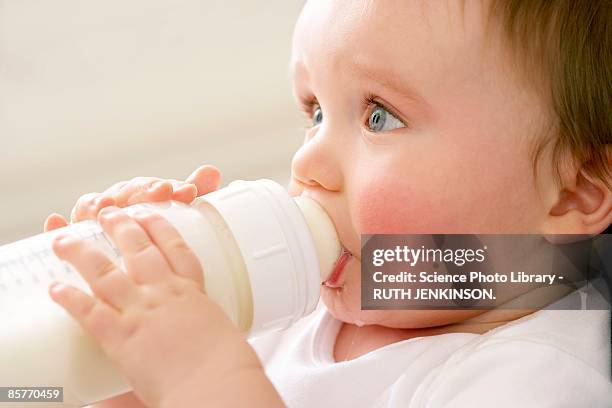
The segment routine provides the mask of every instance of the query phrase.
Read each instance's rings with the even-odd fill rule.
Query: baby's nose
[[[342,152],[341,145],[327,134],[325,129],[322,126],[318,131],[313,129],[311,132],[317,134],[309,134],[306,138],[304,143],[293,156],[291,168],[293,178],[300,184],[308,186],[320,186],[331,191],[337,191],[341,189],[343,178],[343,163],[347,158],[342,156]]]

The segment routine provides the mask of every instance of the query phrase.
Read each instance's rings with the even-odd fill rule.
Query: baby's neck
[[[390,344],[412,338],[438,335],[450,333],[465,333],[482,334],[490,330],[522,317],[533,312],[533,310],[516,310],[514,311],[505,311],[501,314],[484,314],[476,318],[453,324],[437,327],[413,329],[392,328],[378,325],[367,325],[359,327],[358,325],[343,322],[336,339],[333,352],[334,361],[338,362],[351,360]]]

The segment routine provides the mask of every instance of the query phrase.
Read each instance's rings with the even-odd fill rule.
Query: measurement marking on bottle
[[[117,257],[120,257],[121,255],[120,251],[116,248],[104,233],[98,235],[100,235],[103,237],[113,251]]]

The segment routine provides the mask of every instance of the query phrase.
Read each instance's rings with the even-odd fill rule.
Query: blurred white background
[[[93,1],[67,0],[0,0],[0,244],[41,232],[44,219],[53,211],[66,216],[79,196],[87,192],[101,191],[115,182],[137,176],[154,176],[183,179],[200,164],[209,163],[219,166],[223,175],[222,186],[234,179],[272,178],[286,185],[289,178],[291,157],[301,143],[304,122],[292,99],[288,66],[292,31],[302,3],[284,0],[262,1],[169,0]]]

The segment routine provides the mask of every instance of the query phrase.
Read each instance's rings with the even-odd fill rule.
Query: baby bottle
[[[234,323],[250,338],[271,330],[282,330],[313,311],[318,301],[321,283],[327,279],[342,251],[333,223],[323,209],[314,201],[305,197],[291,197],[281,185],[266,179],[254,181],[234,181],[224,188],[198,198],[190,205],[174,202],[135,205],[124,210],[128,212],[143,206],[157,212],[174,226],[197,256],[203,266],[206,294],[220,305]],[[129,386],[92,337],[87,333],[47,294],[51,281],[67,283],[92,294],[89,286],[70,264],[57,258],[50,247],[53,239],[58,233],[69,233],[91,241],[118,265],[122,265],[121,254],[95,221],[84,221],[0,247],[0,387],[63,387],[63,402],[18,402],[14,403],[0,402],[0,408],[7,406],[50,407],[83,406],[129,391]]]

